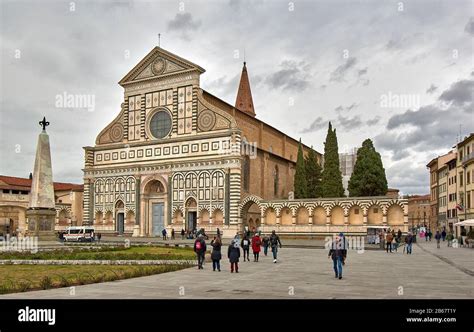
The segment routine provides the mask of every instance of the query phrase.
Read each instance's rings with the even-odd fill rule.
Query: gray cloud
[[[357,103],[352,103],[351,105],[347,106],[346,107],[341,105],[337,106],[334,110],[337,112],[348,112],[356,109],[361,104]]]
[[[474,19],[472,16],[467,23],[464,30],[467,33],[473,36],[474,36]]]
[[[310,133],[316,131],[317,131],[328,126],[328,121],[324,120],[322,117],[318,117],[312,122],[308,128],[302,130],[301,133]]]
[[[390,151],[396,156],[400,154],[400,150],[404,150],[408,147],[415,151],[426,152],[436,150],[443,146],[449,146],[455,142],[459,128],[459,124],[472,123],[473,115],[472,104],[472,99],[467,98],[465,91],[467,87],[472,86],[473,81],[462,80],[455,83],[441,94],[440,101],[433,104],[424,106],[415,111],[409,109],[403,113],[394,115],[389,119],[386,127],[387,131],[375,137],[376,143],[385,150]],[[448,101],[452,103],[447,105],[441,101]]]
[[[304,90],[309,87],[310,83],[311,74],[310,73],[310,66],[303,61],[298,61],[286,60],[279,65],[283,68],[272,74],[265,79],[265,83],[272,88],[286,90],[298,91],[299,90]]]
[[[354,67],[358,60],[354,57],[349,57],[343,64],[338,66],[331,74],[330,77],[330,81],[334,81],[339,82],[343,81],[347,73]]]
[[[431,85],[426,91],[426,93],[431,94],[435,92],[438,88],[438,87],[433,84],[431,84]]]
[[[379,123],[381,119],[381,117],[379,116],[375,116],[375,117],[366,121],[366,125],[371,126],[373,126]]]
[[[201,25],[201,21],[199,20],[195,21],[190,13],[178,13],[172,20],[168,21],[167,25],[168,31],[175,31],[181,33],[181,37],[185,40],[189,40],[190,38],[189,33],[194,31],[198,29]]]
[[[445,91],[440,95],[439,99],[446,102],[452,103],[455,105],[463,105],[467,103],[473,103],[474,84],[474,80],[461,80],[451,85],[449,89]]]
[[[358,115],[351,118],[352,117],[347,117],[339,115],[337,118],[337,122],[339,126],[343,128],[345,131],[349,131],[357,129],[362,125],[361,117]]]

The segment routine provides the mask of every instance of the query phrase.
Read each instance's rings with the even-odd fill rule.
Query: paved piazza
[[[192,299],[241,299],[245,298],[268,299],[289,299],[293,298],[326,299],[388,298],[392,299],[413,298],[436,298],[447,299],[474,298],[474,250],[465,248],[446,248],[446,243],[442,243],[442,249],[436,249],[436,242],[429,243],[422,242],[413,246],[413,255],[404,255],[400,252],[391,254],[377,250],[368,250],[361,254],[349,252],[343,280],[334,279],[331,260],[327,258],[327,251],[320,249],[284,248],[279,251],[280,262],[273,265],[271,257],[261,257],[260,262],[241,262],[239,274],[230,274],[227,260],[222,261],[223,272],[213,272],[210,262],[206,262],[203,271],[194,268],[158,275],[76,287],[75,296],[71,296],[69,288],[5,295],[0,298],[69,299],[173,299],[179,298]],[[398,295],[402,289],[404,295]]]

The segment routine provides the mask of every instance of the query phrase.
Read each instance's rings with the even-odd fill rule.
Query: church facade
[[[200,76],[205,70],[193,63],[157,46],[118,83],[124,88],[124,98],[116,118],[100,132],[93,147],[85,147],[84,190],[84,224],[93,224],[98,232],[142,236],[160,236],[163,229],[179,231],[203,228],[213,234],[218,228],[228,237],[247,227],[265,229],[265,219],[268,225],[289,224],[288,232],[295,232],[295,228],[304,218],[304,232],[313,232],[312,226],[313,210],[319,211],[313,203],[305,202],[313,207],[306,210],[307,217],[298,217],[299,206],[292,207],[297,201],[290,201],[296,162],[298,142],[280,131],[256,118],[247,70],[245,62],[234,107],[200,88]],[[406,204],[400,200],[381,197],[380,223],[388,222],[386,213],[391,205],[399,206],[396,223],[403,227]],[[325,210],[324,231],[330,231],[331,215],[330,202],[324,202]],[[345,209],[337,225],[349,224],[347,217],[350,207],[344,208],[342,202],[336,205]],[[317,152],[317,159],[321,162],[321,155]],[[310,148],[304,146],[305,153]],[[361,218],[361,226],[365,219]]]

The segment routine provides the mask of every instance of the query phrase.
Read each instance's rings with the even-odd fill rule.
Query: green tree
[[[307,188],[305,163],[302,146],[301,139],[300,140],[298,148],[298,152],[296,166],[296,170],[294,178],[294,194],[296,199],[303,198],[307,198]]]
[[[380,154],[376,151],[371,139],[366,139],[357,153],[357,159],[348,186],[349,194],[351,197],[360,196],[382,196],[386,195],[388,188],[385,171]]]
[[[316,152],[313,150],[312,146],[308,153],[307,157],[305,161],[307,185],[307,198],[315,198],[322,197],[322,189],[321,185],[322,181],[322,168],[317,160]]]
[[[329,122],[328,130],[325,143],[324,152],[324,165],[322,175],[322,193],[323,197],[344,197],[344,191],[341,172],[339,168],[339,159],[337,138],[336,133],[336,129],[333,130],[331,122]]]

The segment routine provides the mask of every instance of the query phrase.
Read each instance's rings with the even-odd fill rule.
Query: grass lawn
[[[110,266],[104,265],[4,265],[0,265],[0,294],[23,292],[27,291],[88,284],[130,278],[175,271],[190,267],[188,264],[178,264],[174,265],[141,265],[143,266],[131,265]]]
[[[71,250],[62,249],[51,251],[40,251],[36,253],[24,252],[0,252],[0,260],[17,259],[27,259],[50,260],[55,259],[78,260],[192,260],[196,258],[194,251],[190,248],[161,247],[153,246],[134,246],[127,248],[123,247],[113,248],[95,248],[91,249],[83,248],[75,248]]]

